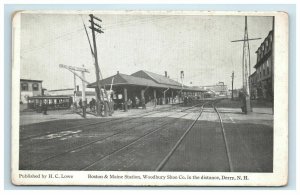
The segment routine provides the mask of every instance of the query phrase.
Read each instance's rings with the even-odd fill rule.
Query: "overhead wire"
[[[104,27],[103,30],[112,30],[124,27],[126,27],[126,25],[134,25],[135,23],[136,22],[140,24],[145,24],[151,22],[157,21],[158,20],[162,21],[165,19],[170,19],[174,16],[165,16],[167,17],[162,17],[150,19],[148,18],[133,20],[128,20],[128,21],[115,24],[106,26],[104,24],[103,27]],[[68,39],[62,39],[65,37],[72,34],[77,33],[81,31],[84,31],[84,26],[73,31],[65,33],[54,38],[46,42],[40,44],[40,46],[33,47],[26,49],[21,52],[26,53],[39,49],[42,49],[47,46],[54,44],[55,44],[55,41],[60,40],[60,39],[68,41],[73,39],[80,35],[81,37],[81,34],[77,34],[71,38],[69,37],[66,38]],[[97,32],[96,37],[98,37],[99,36]],[[82,20],[83,22],[82,16],[83,15],[80,15]]]

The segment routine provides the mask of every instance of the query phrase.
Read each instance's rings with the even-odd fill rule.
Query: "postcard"
[[[11,167],[12,183],[16,185],[89,185],[112,186],[285,186],[288,182],[288,14],[283,12],[193,11],[97,11],[93,10],[71,11],[34,11],[27,10],[16,12],[13,17],[12,28],[12,162]]]

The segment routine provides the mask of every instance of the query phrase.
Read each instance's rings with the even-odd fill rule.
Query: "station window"
[[[33,83],[32,86],[33,91],[38,91],[39,89],[38,83]]]
[[[24,91],[28,91],[28,83],[21,83],[21,90]]]

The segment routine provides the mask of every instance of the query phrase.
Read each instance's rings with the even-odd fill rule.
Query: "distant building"
[[[273,67],[274,67],[272,47],[273,43],[273,31],[270,31],[268,35],[261,44],[259,48],[258,48],[256,52],[257,54],[257,61],[255,66],[253,67],[257,70],[256,71],[254,75],[252,76],[251,74],[250,79],[252,78],[253,82],[253,86],[257,88],[253,87],[253,96],[256,96],[257,98],[266,99],[273,99]],[[254,76],[256,74],[255,78]]]
[[[40,96],[43,95],[42,80],[36,80],[24,79],[20,79],[20,103],[23,104],[27,104],[28,102],[28,97],[36,96]]]
[[[214,93],[215,96],[227,96],[228,94],[228,89],[227,85],[224,84],[224,82],[220,82],[215,85],[206,86],[202,86],[203,89],[206,90],[210,91],[210,93]]]
[[[74,96],[74,88],[64,88],[66,89],[61,89],[49,90],[47,91],[47,95],[54,96],[61,95],[70,96]]]

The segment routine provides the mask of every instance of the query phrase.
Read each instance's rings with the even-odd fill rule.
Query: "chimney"
[[[165,71],[165,77],[168,78],[167,71]]]

